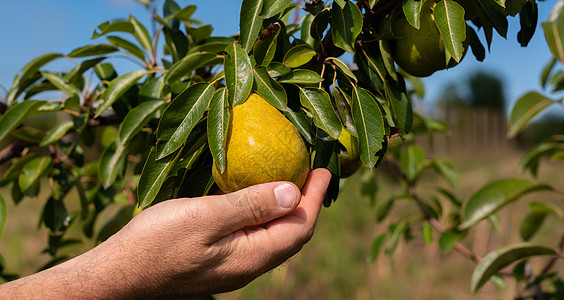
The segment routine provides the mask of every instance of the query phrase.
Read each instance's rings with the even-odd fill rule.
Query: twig
[[[561,237],[558,245],[556,249],[557,255],[552,258],[551,259],[545,266],[540,273],[540,276],[545,275],[547,274],[561,256],[562,253],[564,249],[564,232]]]
[[[32,143],[20,140],[18,140],[10,144],[0,151],[0,165],[13,158],[16,157],[20,156],[24,149],[28,147],[33,145]]]
[[[414,199],[420,210],[423,213],[424,217],[435,230],[440,233],[444,233],[449,230],[443,225],[435,218],[434,218],[429,210],[424,203],[418,196],[413,185],[404,172],[400,168],[396,161],[392,158],[388,156],[386,160],[391,163],[407,185],[409,195]],[[460,242],[456,242],[454,246],[455,250],[475,263],[479,263],[482,259],[482,257],[476,254]]]

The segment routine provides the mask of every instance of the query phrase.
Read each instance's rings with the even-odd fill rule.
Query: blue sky
[[[11,84],[14,75],[29,61],[36,56],[49,52],[69,53],[74,48],[94,43],[90,37],[96,26],[105,21],[125,18],[131,14],[147,25],[150,13],[142,6],[131,0],[97,0],[93,1],[79,0],[0,0],[0,84],[8,88]],[[531,90],[540,90],[539,78],[541,70],[551,57],[540,26],[529,47],[523,48],[518,44],[516,37],[519,27],[519,18],[511,18],[507,40],[498,37],[494,38],[491,51],[486,54],[485,62],[477,62],[470,52],[460,65],[452,69],[438,72],[424,80],[428,92],[423,103],[431,103],[440,95],[447,84],[460,81],[473,72],[480,70],[486,70],[497,74],[504,79],[508,99],[512,101],[525,92]],[[214,34],[220,36],[231,35],[238,32],[238,18],[240,1],[226,0],[211,0],[199,1],[177,0],[178,5],[199,4],[195,16],[207,24],[212,24],[215,30]],[[546,20],[554,1],[540,2],[540,21]],[[50,71],[62,71],[72,66],[71,62],[47,65]],[[483,32],[478,32],[479,37],[483,36]]]

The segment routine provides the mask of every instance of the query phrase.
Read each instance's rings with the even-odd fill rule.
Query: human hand
[[[321,205],[331,177],[331,173],[324,169],[317,169],[312,171],[301,193],[294,184],[283,182],[275,182],[258,185],[230,194],[187,199],[175,199],[160,203],[142,212],[120,231],[99,246],[82,255],[51,269],[17,281],[20,287],[26,287],[25,282],[41,285],[41,295],[45,296],[55,282],[60,283],[55,291],[67,296],[87,298],[164,298],[213,294],[232,290],[242,287],[260,275],[279,265],[298,252],[312,236]]]

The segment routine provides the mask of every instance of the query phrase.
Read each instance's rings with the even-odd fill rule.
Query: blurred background
[[[401,189],[398,183],[391,181],[385,164],[376,171],[378,180],[373,197],[362,196],[360,190],[367,185],[366,169],[343,181],[339,199],[329,209],[323,209],[314,238],[296,257],[241,290],[218,296],[219,299],[501,299],[511,299],[511,293],[504,293],[489,284],[474,297],[469,291],[470,278],[474,265],[455,252],[442,253],[437,244],[437,235],[431,247],[422,243],[420,232],[412,232],[413,239],[408,244],[402,239],[393,255],[382,254],[371,263],[371,244],[377,235],[386,230],[388,223],[377,223],[377,215],[383,202],[391,194]],[[541,91],[540,74],[550,57],[540,23],[546,19],[555,1],[545,1],[539,3],[539,26],[535,36],[527,48],[520,47],[516,39],[520,20],[511,18],[507,39],[495,37],[484,62],[477,62],[470,52],[457,68],[435,73],[424,81],[427,93],[416,105],[418,111],[448,124],[449,131],[419,138],[428,156],[443,158],[454,163],[461,173],[460,183],[454,191],[462,199],[494,178],[518,177],[531,179],[530,175],[517,172],[519,161],[530,145],[552,134],[564,134],[564,115],[561,108],[553,109],[537,118],[534,124],[516,138],[506,139],[508,113],[515,100],[529,90]],[[24,65],[34,57],[49,52],[67,53],[76,48],[93,43],[90,37],[95,28],[104,21],[125,18],[130,14],[150,27],[150,11],[133,0],[72,1],[68,0],[26,0],[14,1],[0,0],[0,82],[2,90],[8,89],[14,77]],[[9,217],[0,247],[10,271],[26,275],[35,271],[49,260],[48,254],[40,255],[46,236],[45,231],[37,229],[39,210],[46,199],[27,199],[15,207],[10,199],[10,190],[3,186],[0,191],[9,204]],[[482,255],[500,246],[519,240],[518,225],[525,216],[526,209],[534,197],[527,197],[500,215],[500,227],[494,231],[486,221],[468,239],[474,247],[475,252]],[[176,0],[180,6],[198,4],[194,17],[214,27],[214,35],[221,36],[236,34],[238,30],[238,14],[240,1],[194,1]],[[558,172],[563,168],[561,163],[543,162],[538,180],[562,187]],[[429,172],[418,187],[424,195],[425,190],[448,184]],[[547,222],[537,239],[539,243],[552,241],[555,237],[550,229],[560,224]],[[70,69],[72,62],[57,62],[46,66],[54,71]],[[406,215],[400,200],[386,222],[395,222],[394,215]],[[118,66],[125,71],[136,66],[124,59]],[[67,251],[71,255],[79,254],[85,249],[71,246]],[[110,209],[103,214],[107,219],[116,213]]]

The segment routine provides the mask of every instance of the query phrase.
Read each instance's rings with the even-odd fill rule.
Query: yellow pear
[[[229,124],[226,142],[226,165],[223,174],[215,162],[212,171],[215,182],[222,191],[227,193],[257,184],[275,181],[289,181],[294,183],[301,189],[306,181],[309,171],[309,155],[304,143],[296,129],[278,110],[257,94],[252,93],[244,103],[233,107]]]
[[[403,14],[393,21],[392,26],[392,31],[397,38],[395,41],[393,49],[393,57],[397,64],[409,74],[420,77],[425,77],[431,75],[436,71],[445,69],[447,66],[446,51],[443,40],[434,19],[433,12],[435,1],[428,0],[423,7],[420,14],[420,28],[417,29],[411,26]]]

